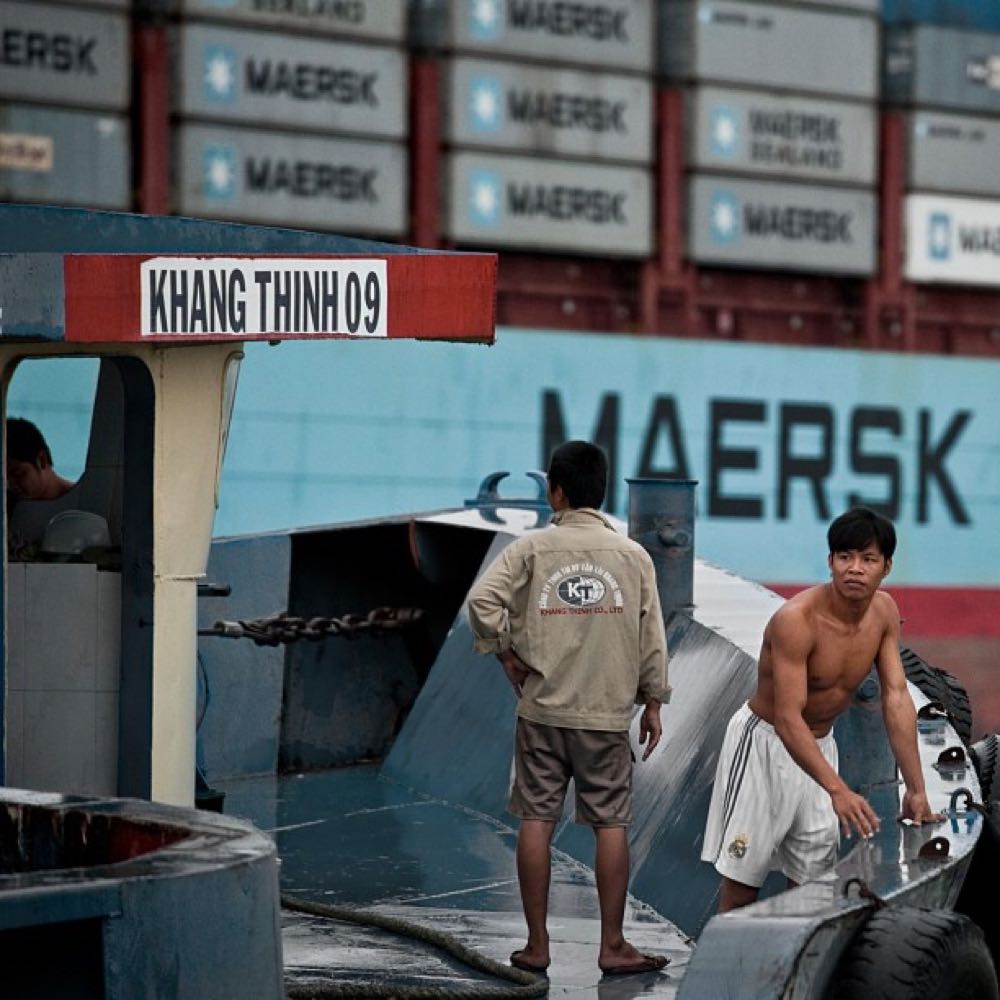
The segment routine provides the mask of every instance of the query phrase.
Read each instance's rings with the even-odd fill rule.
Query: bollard
[[[658,593],[665,623],[676,611],[690,616],[693,608],[694,514],[695,480],[635,478],[626,480],[629,488],[628,532],[630,537],[639,542],[651,556],[656,572]]]

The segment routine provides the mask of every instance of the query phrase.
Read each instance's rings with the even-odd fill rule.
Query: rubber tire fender
[[[875,912],[850,942],[833,975],[825,1000],[922,1000],[932,997],[936,1000],[996,1000],[1000,995],[995,969],[981,929],[966,916],[951,911],[888,906]]]
[[[1000,969],[1000,914],[996,904],[997,888],[1000,883],[1000,800],[987,798],[982,830],[956,903],[956,910],[970,917],[983,931],[985,942],[993,957],[994,963]]]
[[[907,647],[900,645],[900,653],[906,677],[930,699],[940,701],[949,715],[949,720],[962,741],[967,744],[971,740],[972,724],[972,711],[969,697],[963,686],[953,675],[942,669],[931,666],[917,654]]]
[[[1000,759],[1000,740],[996,734],[989,734],[968,747],[968,754],[974,766],[982,788],[983,801],[988,802],[1000,796],[1000,782],[996,782],[998,763]]]

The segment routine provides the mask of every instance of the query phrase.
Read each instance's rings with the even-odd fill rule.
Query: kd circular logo
[[[557,592],[561,601],[569,606],[580,607],[589,606],[597,604],[602,600],[606,592],[605,584],[601,580],[591,576],[583,575],[576,575],[565,579],[558,584]]]

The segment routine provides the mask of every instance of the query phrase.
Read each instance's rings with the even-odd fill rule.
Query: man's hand
[[[645,748],[641,760],[647,760],[661,739],[662,727],[660,716],[661,704],[658,700],[650,700],[646,704],[640,719],[639,743],[645,744]]]
[[[907,790],[903,797],[901,813],[901,819],[908,820],[918,825],[927,822],[938,822],[945,818],[942,814],[933,812],[930,807],[925,792],[916,793]]]
[[[877,815],[865,798],[844,786],[843,789],[831,794],[832,805],[839,820],[842,833],[846,837],[850,837],[853,828],[864,839],[872,837],[880,827],[880,821]]]
[[[513,650],[509,649],[497,654],[498,659],[503,667],[504,672],[511,684],[517,698],[521,698],[523,693],[522,686],[530,671],[528,667]]]

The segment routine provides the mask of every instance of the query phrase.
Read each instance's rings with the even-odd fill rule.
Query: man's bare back
[[[814,735],[820,738],[828,733],[836,719],[847,707],[852,695],[868,674],[886,637],[893,632],[895,605],[882,591],[845,608],[832,583],[810,588],[791,598],[774,616],[766,627],[759,659],[757,688],[749,703],[754,713],[773,725],[775,718],[774,663],[774,642],[806,646],[806,700],[801,716]],[[844,610],[850,612],[845,621]]]

